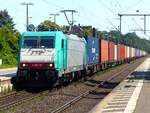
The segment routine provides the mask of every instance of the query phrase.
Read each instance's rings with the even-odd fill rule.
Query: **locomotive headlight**
[[[28,67],[28,64],[24,63],[22,63],[21,62],[20,67],[25,68],[23,67]]]
[[[51,64],[47,64],[49,65],[47,66],[51,68],[55,66],[54,65],[53,63],[49,63]]]
[[[53,64],[49,64],[50,67],[53,67]]]
[[[23,67],[25,67],[27,65],[23,63],[22,66]]]

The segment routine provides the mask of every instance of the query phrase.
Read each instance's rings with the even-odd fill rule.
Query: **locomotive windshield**
[[[28,37],[30,36],[25,36],[24,39],[23,44],[23,48],[54,48],[54,38],[49,36],[34,37],[33,36],[31,37],[32,36]]]

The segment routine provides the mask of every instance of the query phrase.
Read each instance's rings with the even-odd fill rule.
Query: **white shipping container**
[[[114,45],[114,60],[117,61],[117,45]]]
[[[132,48],[132,57],[135,57],[135,48]]]
[[[85,49],[86,45],[86,42],[84,38],[80,38],[75,35],[71,35],[73,34],[69,35],[66,35],[68,39],[68,45],[67,60],[68,58],[67,63],[67,67],[71,69],[72,70],[79,70],[76,68],[80,67],[84,67],[83,66],[85,63],[86,58],[85,60],[86,47]]]

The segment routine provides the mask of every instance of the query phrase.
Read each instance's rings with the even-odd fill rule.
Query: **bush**
[[[4,60],[3,61],[3,64],[11,64],[9,65],[14,64],[12,65],[17,64],[17,58],[18,42],[18,37],[16,36],[15,35],[10,29],[5,26],[4,26],[0,28],[0,59]]]

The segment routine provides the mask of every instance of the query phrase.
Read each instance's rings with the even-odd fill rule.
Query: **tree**
[[[18,42],[18,38],[8,27],[4,26],[0,28],[0,57],[3,61],[4,64],[17,64],[17,58]]]
[[[14,27],[15,25],[13,21],[13,18],[11,18],[7,11],[8,10],[1,10],[0,13],[0,27],[5,26],[7,26],[9,29],[14,30]]]
[[[53,22],[52,22],[48,20],[43,21],[45,22],[40,23],[37,27],[37,31],[48,31],[61,30],[61,27]]]
[[[1,10],[0,13],[0,59],[2,59],[4,64],[17,64],[17,60],[18,48],[18,41],[20,37],[20,33],[14,28],[15,25],[13,21],[13,17],[12,19],[6,10]]]

